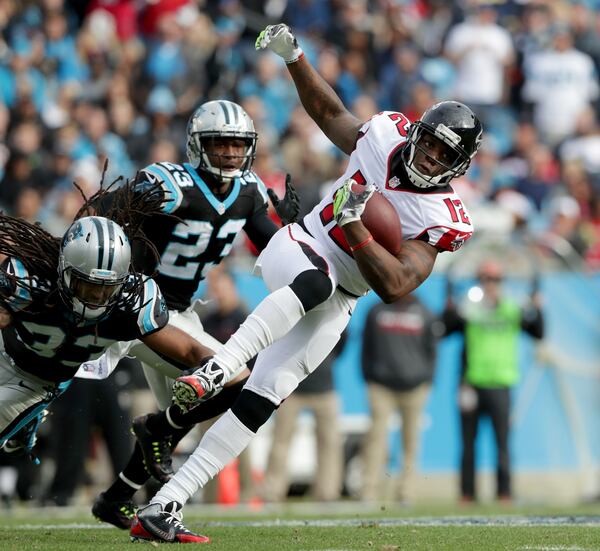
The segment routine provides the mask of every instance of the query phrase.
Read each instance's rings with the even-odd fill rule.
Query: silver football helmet
[[[111,220],[98,216],[83,217],[74,222],[64,235],[60,248],[58,272],[59,272],[58,287],[63,299],[77,317],[83,320],[97,320],[108,314],[110,310],[120,298],[122,289],[130,273],[131,249],[129,241],[121,227]]]
[[[187,155],[191,165],[195,168],[206,171],[225,181],[229,181],[242,175],[250,169],[255,157],[256,151],[257,134],[252,120],[241,106],[233,102],[224,100],[206,102],[196,109],[189,120],[187,128]],[[244,160],[239,169],[231,170],[224,170],[211,164],[205,148],[205,140],[216,137],[225,138],[242,138],[248,143],[244,156]]]

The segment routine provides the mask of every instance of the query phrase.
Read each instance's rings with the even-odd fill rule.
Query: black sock
[[[184,413],[179,410],[178,421],[172,416],[174,422],[181,426],[187,426],[199,423],[213,418],[225,412],[233,406],[240,394],[247,379],[247,378],[226,387],[225,387],[215,396],[188,411]],[[171,410],[176,409],[176,407],[172,407]]]
[[[149,414],[146,421],[146,429],[154,436],[161,438],[166,438],[172,435],[177,429],[170,424],[167,418],[166,410],[155,414]],[[170,406],[168,409],[174,422],[179,425],[178,420],[180,419],[177,415],[180,411],[177,406]]]
[[[123,476],[135,484],[142,486],[150,477],[145,468],[142,452],[137,441],[136,443],[133,452],[128,463],[122,472]],[[131,499],[138,490],[128,484],[119,477],[115,481],[105,493],[106,499],[110,501],[121,501]]]
[[[171,449],[174,450],[179,442],[183,439],[183,437],[187,434],[192,430],[194,426],[186,427],[182,429],[175,429],[171,437]]]
[[[172,405],[168,409],[171,420],[177,425],[184,428],[190,428],[194,425],[212,418],[225,412],[234,404],[242,389],[247,379],[242,380],[226,387],[218,394],[214,397],[186,412],[181,411],[178,406]],[[149,415],[146,422],[146,428],[155,436],[159,438],[165,438],[174,435],[176,431],[180,430],[173,427],[168,420],[166,410],[165,411]]]

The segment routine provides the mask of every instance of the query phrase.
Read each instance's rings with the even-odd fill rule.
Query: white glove
[[[343,186],[338,189],[335,195],[333,206],[333,212],[337,225],[341,227],[351,222],[359,220],[366,206],[367,202],[375,191],[375,185],[369,184],[359,193],[352,191],[352,185],[358,183],[350,178],[345,181]]]
[[[278,55],[283,58],[287,65],[296,62],[303,56],[303,52],[291,30],[286,24],[281,23],[267,26],[258,36],[255,43],[256,50],[268,48]]]

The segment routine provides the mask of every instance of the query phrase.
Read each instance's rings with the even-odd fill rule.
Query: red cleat
[[[153,535],[146,531],[139,521],[136,515],[131,525],[130,532],[130,538],[132,542],[145,541],[159,541]]]
[[[182,515],[181,510],[183,506],[179,503],[174,501],[167,504],[164,508],[159,504],[151,504],[138,511],[138,515],[134,519],[130,533],[132,542],[143,541],[151,541],[173,543],[210,543],[209,537],[193,533],[184,526],[182,522]]]

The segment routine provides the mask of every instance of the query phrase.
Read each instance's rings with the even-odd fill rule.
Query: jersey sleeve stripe
[[[263,198],[265,203],[268,203],[268,199],[267,188],[266,186],[259,176],[252,172],[250,174],[254,179],[257,185],[257,188],[259,192]],[[244,180],[251,181],[249,177]]]
[[[166,191],[166,199],[162,207],[164,212],[168,214],[176,210],[180,205],[183,198],[183,194],[178,186],[169,173],[157,164],[144,168],[145,171],[150,173],[157,177],[162,183]]]
[[[443,233],[432,243],[430,237],[430,244],[441,250],[448,251],[456,251],[466,241],[472,236],[473,231],[461,231],[455,228],[443,225],[438,225],[434,226],[430,226],[414,238],[418,240],[425,236],[430,234],[435,231]]]
[[[143,296],[141,299],[144,305],[138,316],[138,325],[143,334],[148,333],[160,328],[154,313],[156,301],[160,299],[158,295],[158,287],[154,281],[150,278],[145,281]]]
[[[32,299],[30,292],[26,287],[17,283],[15,287],[14,294],[6,299],[16,310],[21,310],[31,303]],[[24,280],[29,277],[26,268],[19,259],[14,258],[10,260],[9,271],[13,273],[18,280]]]

